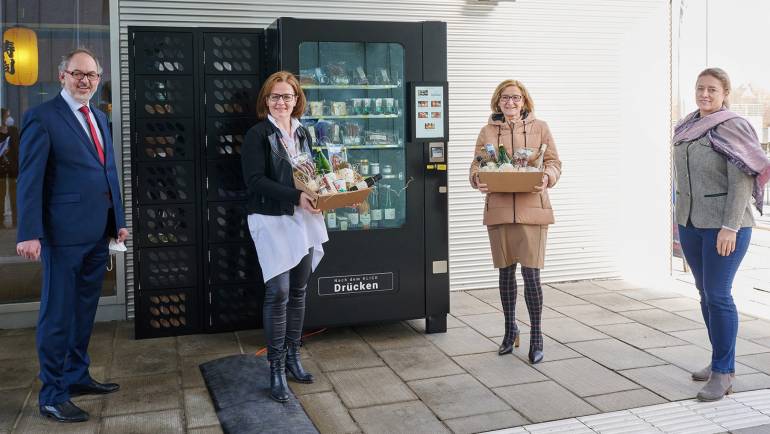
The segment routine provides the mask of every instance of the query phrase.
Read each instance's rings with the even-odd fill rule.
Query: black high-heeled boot
[[[528,356],[529,360],[531,364],[535,364],[539,363],[543,360],[544,356],[542,349],[538,349],[530,348]]]
[[[515,272],[517,264],[515,263],[509,266],[499,269],[499,287],[501,300],[505,321],[505,336],[498,350],[500,356],[511,353],[514,345],[519,348],[519,331],[516,322],[515,312],[517,293],[517,288],[515,276]]]
[[[300,356],[299,345],[297,344],[287,343],[286,360],[286,370],[291,373],[295,380],[302,383],[313,383],[314,379],[313,375],[304,370],[300,360]]]
[[[512,352],[514,345],[517,349],[520,345],[520,334],[518,330],[514,333],[514,339],[510,340],[504,339],[498,350],[498,355],[503,355],[508,354]]]
[[[540,270],[537,268],[531,268],[522,266],[522,274],[525,284],[525,300],[529,314],[530,320],[530,345],[528,357],[531,364],[535,364],[540,363],[543,359],[543,340],[541,328],[541,320],[543,305],[543,295],[540,280]]]
[[[289,399],[289,393],[285,373],[285,361],[284,359],[285,355],[282,355],[282,357],[276,360],[270,361],[270,394],[271,398],[278,402],[283,403],[287,402]]]

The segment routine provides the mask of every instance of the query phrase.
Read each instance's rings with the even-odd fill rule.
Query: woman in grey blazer
[[[737,312],[731,293],[733,279],[749,245],[754,220],[751,209],[752,195],[757,209],[762,213],[763,187],[770,177],[770,162],[759,144],[756,133],[747,121],[729,110],[730,79],[720,68],[709,68],[700,73],[697,80],[695,96],[698,109],[684,118],[676,127],[672,142],[675,166],[676,196],[675,210],[683,253],[692,271],[700,296],[701,309],[712,346],[711,363],[703,369],[692,374],[693,381],[709,381],[696,397],[702,401],[715,401],[732,392],[731,385],[735,370],[735,350],[738,322]]]

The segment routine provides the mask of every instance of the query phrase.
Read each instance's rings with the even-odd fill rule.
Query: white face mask
[[[107,266],[107,271],[112,271],[114,266],[113,259],[118,253],[126,252],[127,248],[123,242],[118,242],[115,238],[110,238],[108,248],[110,255],[110,260]]]
[[[14,126],[15,124],[15,120],[11,117],[9,116],[6,120],[6,126]]]

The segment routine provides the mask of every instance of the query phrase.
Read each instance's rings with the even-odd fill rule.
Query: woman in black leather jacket
[[[288,72],[280,71],[273,74],[265,81],[257,100],[257,115],[260,121],[247,132],[242,149],[242,169],[248,192],[248,224],[256,249],[266,288],[263,311],[263,322],[267,345],[267,356],[270,366],[270,396],[277,401],[286,402],[289,398],[285,369],[299,382],[313,383],[313,376],[305,371],[300,362],[299,348],[304,317],[306,288],[311,274],[323,256],[323,244],[328,238],[323,218],[308,194],[295,188],[293,180],[293,166],[307,160],[311,154],[311,138],[298,120],[306,107],[306,100],[296,77]]]

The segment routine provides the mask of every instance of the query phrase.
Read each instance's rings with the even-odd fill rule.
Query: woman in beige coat
[[[499,286],[505,318],[505,335],[498,352],[501,355],[512,352],[512,347],[519,345],[519,333],[515,319],[515,307],[517,291],[515,272],[517,264],[521,263],[525,289],[525,298],[530,318],[530,346],[528,356],[531,363],[539,363],[543,358],[543,339],[540,325],[543,301],[539,270],[543,268],[548,225],[554,223],[554,216],[547,190],[558,182],[561,172],[561,162],[548,126],[545,122],[535,118],[533,101],[524,85],[517,80],[505,80],[498,85],[491,99],[490,107],[493,112],[488,122],[479,133],[470,170],[470,185],[486,195],[483,223],[487,226],[491,247],[494,267],[499,269]],[[497,150],[502,144],[510,156],[519,148],[531,148],[536,155],[542,143],[547,145],[544,158],[544,174],[542,183],[533,193],[488,193],[487,185],[479,182],[478,173],[480,168],[476,156],[485,155],[485,144],[492,144]]]

